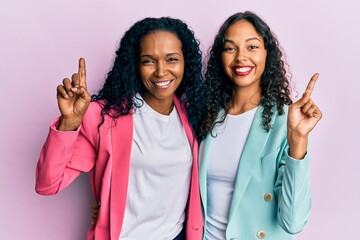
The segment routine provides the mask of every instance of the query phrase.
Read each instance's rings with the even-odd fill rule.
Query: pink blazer
[[[91,187],[96,200],[101,202],[98,218],[96,225],[88,230],[87,239],[105,240],[109,239],[118,240],[120,233],[124,215],[127,191],[133,128],[133,118],[131,114],[114,120],[106,115],[105,120],[100,129],[100,136],[98,130],[98,125],[101,120],[100,112],[102,108],[97,102],[92,102],[85,115],[81,127],[76,131],[66,132],[56,131],[57,118],[51,125],[48,137],[42,148],[36,170],[36,192],[43,195],[50,195],[55,194],[66,187],[78,176],[83,172],[90,172]],[[198,174],[198,144],[193,135],[184,109],[179,100],[175,97],[174,102],[192,149],[193,161],[189,198],[187,206],[186,235],[186,240],[198,240],[202,239],[203,221],[201,207]]]

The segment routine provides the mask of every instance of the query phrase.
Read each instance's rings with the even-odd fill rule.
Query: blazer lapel
[[[133,116],[134,115],[130,114],[114,120],[113,125],[111,136],[112,140],[112,151],[113,156],[112,165],[112,171],[110,187],[110,229],[111,239],[117,239],[119,238],[125,210],[126,199],[128,186],[128,180],[129,172],[133,133]]]
[[[179,115],[181,121],[188,139],[190,147],[191,147],[193,160],[192,165],[191,181],[190,185],[189,198],[187,206],[187,230],[190,226],[191,229],[199,230],[202,229],[202,215],[200,203],[200,198],[198,168],[198,144],[187,118],[187,114],[185,109],[179,100],[175,95],[174,97],[174,103]],[[194,234],[188,231],[187,231],[187,239]]]
[[[240,160],[237,173],[234,189],[229,215],[229,223],[236,210],[236,209],[240,202],[250,180],[257,166],[260,162],[261,156],[269,136],[269,132],[263,129],[262,124],[262,120],[261,113],[263,108],[260,105],[257,110],[246,141]],[[275,118],[273,116],[271,124],[273,124]]]
[[[199,173],[200,187],[201,199],[203,207],[204,215],[205,217],[207,214],[207,167],[208,155],[209,151],[209,147],[213,138],[212,138],[209,133],[206,138],[203,141],[205,142],[202,144],[200,144],[199,155],[200,175]]]
[[[192,149],[193,149],[195,141],[191,127],[186,116],[186,111],[182,105],[181,104],[180,100],[175,96],[174,97],[174,104],[177,111],[180,119],[182,123],[190,145]]]

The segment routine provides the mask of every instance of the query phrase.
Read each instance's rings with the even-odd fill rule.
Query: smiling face
[[[182,50],[182,46],[180,41],[175,34],[165,31],[156,31],[148,34],[143,37],[140,44],[140,54],[139,71],[141,79],[146,91],[141,94],[146,103],[155,110],[161,113],[165,113],[173,108],[173,98],[175,91],[181,83],[184,73],[184,58]]]
[[[239,20],[228,27],[225,33],[226,38],[222,55],[222,61],[224,70],[229,79],[234,83],[235,89],[245,89],[253,93],[259,90],[261,77],[264,71],[265,67],[267,53],[263,38],[256,31],[252,24],[245,20]]]

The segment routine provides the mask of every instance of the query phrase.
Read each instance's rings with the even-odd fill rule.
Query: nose
[[[156,69],[154,75],[159,78],[163,77],[165,76],[167,72],[167,68],[165,64],[166,63],[160,62],[158,62],[156,66]]]
[[[247,60],[248,56],[247,58],[247,55],[245,51],[237,51],[235,58],[235,61],[238,62],[244,61]]]

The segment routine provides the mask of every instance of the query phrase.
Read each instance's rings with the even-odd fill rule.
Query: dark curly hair
[[[205,108],[203,119],[200,128],[200,138],[203,139],[207,133],[211,131],[215,124],[223,122],[228,111],[228,103],[232,97],[233,89],[233,84],[227,76],[223,68],[221,57],[223,51],[226,38],[225,33],[229,26],[240,20],[245,20],[252,24],[259,35],[263,37],[267,54],[265,69],[260,82],[261,96],[260,105],[263,105],[262,120],[262,126],[268,132],[271,128],[271,120],[273,113],[273,107],[276,106],[279,114],[284,114],[283,104],[290,105],[292,102],[290,95],[290,83],[289,78],[286,73],[285,64],[282,59],[283,55],[277,39],[271,31],[269,26],[258,16],[254,13],[248,11],[235,14],[229,17],[221,27],[210,50],[205,77],[205,85],[207,90]],[[224,109],[225,113],[217,122],[217,116],[220,109]]]
[[[113,118],[117,118],[131,113],[131,109],[140,107],[134,100],[136,92],[142,92],[144,89],[139,73],[140,47],[141,39],[148,34],[157,31],[166,31],[175,34],[181,42],[185,65],[183,78],[175,94],[181,100],[187,111],[189,121],[197,136],[197,131],[200,118],[201,103],[204,99],[203,92],[199,90],[203,80],[201,73],[202,63],[202,54],[199,47],[200,43],[195,37],[193,31],[188,28],[187,24],[178,19],[165,17],[159,18],[146,18],[137,22],[125,33],[120,41],[119,48],[117,49],[113,67],[108,74],[103,87],[98,94],[92,96],[92,101],[106,100],[102,102],[102,109],[101,114],[104,122],[104,115],[108,115]]]

